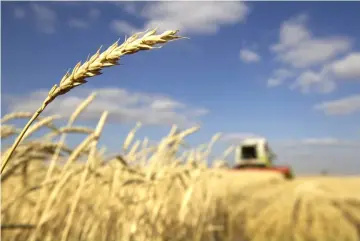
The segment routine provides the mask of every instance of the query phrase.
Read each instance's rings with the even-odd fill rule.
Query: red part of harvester
[[[274,166],[270,167],[262,166],[255,166],[257,165],[252,166],[240,165],[236,165],[230,170],[239,171],[251,171],[270,172],[276,172],[281,174],[287,179],[292,179],[294,176],[292,171],[290,167],[286,166]]]

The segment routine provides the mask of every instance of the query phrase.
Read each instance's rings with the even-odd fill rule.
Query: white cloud
[[[176,108],[183,108],[185,107],[184,104],[175,101],[168,99],[170,100],[162,100],[158,99],[160,100],[154,100],[151,104],[151,108],[155,110],[170,110]]]
[[[15,8],[14,11],[14,17],[18,19],[23,19],[25,16],[26,15],[25,10],[24,10],[21,8]]]
[[[281,61],[284,66],[293,68],[292,72],[297,74],[295,81],[288,86],[293,90],[298,89],[303,93],[315,92],[325,94],[333,92],[336,89],[339,82],[344,79],[353,79],[360,78],[360,52],[350,52],[352,45],[352,41],[349,37],[339,36],[316,37],[307,28],[306,24],[308,20],[308,15],[301,15],[286,21],[281,25],[280,32],[279,43],[271,46],[270,48],[276,56],[276,59]],[[273,87],[281,84],[284,80],[274,74],[268,80],[268,86]],[[339,57],[344,54],[348,54],[344,57]]]
[[[256,62],[260,61],[261,58],[260,57],[258,54],[250,50],[246,49],[242,49],[241,51],[240,49],[240,57],[244,62],[249,63]]]
[[[346,79],[353,79],[360,78],[360,52],[355,52],[349,54],[343,58],[334,61],[324,65],[321,70],[317,72],[312,70],[307,70],[303,72],[298,76],[296,80],[290,87],[292,89],[300,89],[301,92],[306,93],[313,91],[320,93],[328,93],[333,92],[336,88],[339,81]]]
[[[282,62],[290,65],[296,68],[303,68],[320,65],[347,51],[351,48],[351,42],[349,38],[340,36],[316,37],[310,32],[305,25],[308,19],[307,15],[301,15],[286,21],[281,25],[280,32],[279,43],[271,46],[271,50],[276,53],[278,59]]]
[[[96,91],[98,94],[96,98],[81,116],[82,119],[98,119],[102,112],[107,109],[110,112],[109,117],[109,121],[121,123],[126,123],[140,121],[145,124],[154,125],[166,125],[177,124],[180,126],[185,126],[194,125],[200,122],[200,118],[209,112],[203,108],[197,108],[188,106],[167,96],[159,94],[153,94],[138,92],[132,92],[126,89],[114,88],[102,88],[100,89],[76,89],[66,95],[59,97],[45,109],[44,114],[60,114],[66,117],[70,116],[76,106],[82,102],[91,92]],[[47,91],[38,91],[26,96],[7,96],[8,107],[10,112],[17,111],[35,111],[47,95]]]
[[[159,31],[162,31],[170,29],[179,29],[182,33],[191,34],[215,34],[219,29],[221,25],[235,24],[244,21],[249,12],[249,8],[242,2],[218,2],[212,1],[208,2],[174,1],[164,1],[160,2],[148,2],[142,10],[138,10],[132,5],[126,5],[125,10],[129,13],[145,18],[146,22],[144,26],[138,29],[145,30],[157,27]],[[112,29],[120,29],[130,31],[129,33],[135,29],[130,23],[126,24],[120,21],[118,28],[114,28],[114,23],[110,24]]]
[[[291,71],[287,69],[281,68],[280,69],[276,69],[274,72],[274,76],[281,79],[286,79],[291,77],[294,76],[294,73]]]
[[[351,114],[356,112],[360,112],[360,95],[358,94],[359,95],[354,95],[346,97],[336,100],[323,102],[314,106],[315,109],[318,110],[323,111],[325,114],[330,115],[342,115]]]
[[[231,133],[223,134],[221,138],[221,140],[234,144],[237,144],[243,141],[244,139],[249,138],[262,138],[262,136],[252,133],[248,133],[246,132],[242,133],[234,132],[236,133]]]
[[[132,25],[125,21],[121,20],[113,20],[110,24],[110,28],[118,34],[120,35],[124,34],[128,34],[131,35],[137,32],[141,32],[142,30]]]
[[[137,4],[133,2],[118,2],[124,9],[127,13],[132,14],[136,14],[134,15],[140,14],[141,10],[139,9]]]
[[[302,140],[302,144],[309,145],[328,145],[341,144],[341,141],[335,138],[307,138]]]
[[[90,19],[96,19],[100,17],[101,13],[101,12],[100,10],[95,8],[91,8],[89,11],[88,15]]]
[[[274,87],[278,86],[282,84],[282,80],[277,78],[269,78],[267,82],[267,86],[270,87]]]
[[[84,29],[89,27],[89,23],[86,21],[81,19],[73,18],[68,21],[69,26],[73,28],[75,28]]]
[[[79,17],[69,19],[68,22],[69,27],[73,28],[82,29],[86,29],[90,27],[90,24],[94,22],[95,20],[99,18],[101,14],[100,10],[99,10],[95,8],[91,8],[88,13],[88,14],[87,18],[77,18]]]
[[[272,77],[268,79],[267,83],[268,87],[273,87],[281,85],[284,81],[285,80],[289,78],[294,76],[294,74],[293,72],[289,70],[284,68],[279,68],[281,69],[276,69],[273,73]]]
[[[351,142],[346,141],[331,137],[323,137],[321,138],[305,138],[300,140],[294,141],[289,141],[285,143],[284,142],[284,146],[290,147],[309,146],[326,146],[341,145],[345,145],[354,144]]]
[[[316,72],[309,70],[305,71],[299,75],[296,79],[296,81],[289,87],[292,89],[299,89],[303,93],[309,93],[312,91],[325,94],[332,92],[336,89],[336,83],[331,73],[328,66],[325,66],[321,71],[317,72]]]
[[[300,41],[306,40],[310,38],[310,34],[305,25],[303,24],[307,21],[308,17],[307,15],[300,15],[296,17],[286,21],[281,25],[279,38],[280,42],[277,44],[272,46],[271,49],[275,51],[279,51],[284,50],[288,48],[296,46],[302,42]]]
[[[336,61],[332,64],[332,69],[335,75],[336,74],[338,77],[343,78],[356,78],[356,77],[360,78],[360,52],[353,52],[355,53],[351,53],[344,58]]]
[[[351,48],[352,42],[349,37],[337,36],[317,37],[307,28],[308,16],[303,14],[288,20],[283,23],[280,28],[279,43],[275,44],[270,47],[271,51],[275,54],[276,59],[280,61],[287,69],[292,68],[291,73],[274,73],[268,80],[267,86],[272,87],[277,86],[284,82],[284,80],[296,76],[295,81],[288,86],[293,90],[297,89],[304,93],[315,92],[325,94],[333,92],[337,87],[338,78],[353,77],[359,75],[358,61],[359,57],[357,53],[349,54],[345,59],[339,60],[339,56],[348,52]]]
[[[296,67],[308,67],[314,65],[320,64],[335,57],[340,53],[346,52],[350,47],[349,43],[347,39],[337,38],[328,38],[330,39],[316,40],[311,40],[302,42],[295,48],[289,50],[285,52],[281,52],[279,56],[282,61],[290,64]]]
[[[115,6],[120,8],[126,12],[127,13],[133,15],[138,15],[138,17],[141,13],[141,9],[142,11],[143,6],[138,3],[140,2],[120,1],[112,1],[112,2]]]
[[[50,8],[40,4],[37,4],[33,3],[32,5],[31,3],[31,8],[35,16],[36,26],[40,31],[49,34],[55,33],[55,26],[57,19],[57,15],[55,11],[54,11]]]
[[[292,167],[296,174],[300,175],[305,174],[317,174],[324,170],[328,171],[331,174],[359,174],[360,167],[359,156],[360,140],[345,140],[329,137],[322,138],[309,138],[301,140],[285,142],[281,143],[279,142],[273,145],[273,148],[278,157],[277,164],[282,165],[289,165]]]

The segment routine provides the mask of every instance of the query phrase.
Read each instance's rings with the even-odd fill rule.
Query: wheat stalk
[[[54,133],[56,134],[60,132],[62,134],[58,143],[57,142],[57,147],[51,158],[50,164],[47,172],[43,182],[45,183],[50,179],[55,168],[56,161],[57,161],[60,155],[62,148],[64,145],[66,137],[66,132],[62,131],[65,129],[61,129],[58,131]],[[78,106],[72,115],[71,115],[65,128],[66,128],[70,129],[77,118],[94,99],[96,97],[96,93],[92,93]],[[40,210],[41,204],[44,198],[46,193],[46,189],[45,188],[41,190],[38,197],[38,200],[35,207],[35,214],[32,219],[34,219],[38,218],[37,214],[40,214]]]
[[[33,113],[29,112],[15,112],[7,114],[1,119],[1,124],[3,124],[10,121],[14,119],[18,119],[31,118],[33,115]],[[41,117],[37,118],[40,119],[41,119]]]
[[[135,136],[135,135],[138,130],[142,125],[142,123],[141,122],[137,122],[134,128],[130,131],[125,139],[123,146],[122,148],[125,153],[128,149]]]
[[[41,106],[33,115],[13,144],[3,161],[1,168],[1,174],[5,168],[15,149],[21,141],[27,130],[33,122],[55,98],[68,92],[72,89],[87,82],[86,78],[94,77],[101,74],[101,70],[105,68],[117,65],[122,56],[136,53],[145,50],[149,50],[161,47],[154,47],[158,44],[164,44],[171,41],[184,38],[176,35],[178,31],[171,30],[163,32],[162,34],[156,35],[156,29],[146,32],[140,39],[139,37],[140,33],[136,33],[123,42],[120,46],[117,41],[101,54],[100,53],[100,48],[92,57],[82,64],[79,62],[73,69],[71,73],[67,72],[60,81],[59,85],[55,84],[49,92],[47,97],[44,101]]]
[[[60,129],[56,132],[52,132],[48,134],[43,139],[50,140],[59,135],[63,136],[63,134],[68,133],[88,134],[91,134],[93,131],[93,129],[87,127],[79,126],[73,126],[69,127],[65,127],[59,128]],[[60,141],[59,142],[60,144]]]
[[[24,135],[22,139],[24,139],[23,140],[27,138],[32,134],[34,133],[41,128],[41,127],[46,126],[50,124],[51,127],[54,120],[61,118],[60,117],[59,115],[52,115],[54,116],[49,116],[45,118],[44,118],[35,124],[30,128],[27,131]]]
[[[68,237],[73,219],[75,214],[75,210],[78,204],[82,190],[83,190],[86,179],[89,172],[89,169],[91,166],[96,167],[96,161],[94,155],[95,157],[96,146],[104,125],[109,112],[105,111],[102,115],[96,128],[94,132],[95,137],[92,143],[91,142],[91,147],[88,160],[84,171],[82,174],[79,186],[75,195],[75,197],[70,209],[69,216],[67,220],[64,232],[63,232],[61,240],[65,241],[69,238]]]
[[[66,126],[68,128],[72,127],[73,124],[77,118],[84,110],[94,99],[96,97],[96,93],[92,93],[78,106],[74,112],[70,117]],[[67,134],[63,133],[58,143],[58,147],[59,146],[55,152],[51,160],[50,166],[47,173],[45,180],[49,178],[51,176],[53,169],[55,165],[56,160],[57,160],[60,153],[61,148],[60,147],[64,144],[66,136],[66,135]]]

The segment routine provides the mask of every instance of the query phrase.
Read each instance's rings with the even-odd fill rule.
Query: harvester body
[[[269,146],[268,141],[264,138],[249,138],[244,140],[236,149],[235,159],[236,164],[233,169],[246,171],[247,170],[251,170],[271,172],[277,172],[282,174],[286,178],[293,178],[292,172],[290,167],[286,166],[277,166],[273,165],[274,160],[276,156]]]

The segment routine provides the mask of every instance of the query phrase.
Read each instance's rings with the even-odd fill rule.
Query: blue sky
[[[360,21],[359,11],[360,3],[354,2],[68,2],[2,2],[2,115],[11,111],[34,111],[53,84],[58,83],[67,70],[97,50],[102,44],[105,48],[118,39],[147,28],[158,27],[158,30],[179,29],[179,34],[191,38],[168,43],[162,48],[125,57],[119,62],[123,65],[103,70],[104,75],[89,79],[88,83],[57,99],[44,114],[60,113],[67,117],[78,103],[95,90],[99,95],[82,117],[85,123],[93,125],[104,109],[110,110],[110,117],[101,142],[108,146],[110,151],[115,151],[121,146],[124,135],[139,120],[146,126],[139,132],[140,137],[147,136],[156,140],[167,133],[173,123],[185,127],[200,123],[202,130],[188,140],[195,145],[208,141],[215,132],[223,132],[223,139],[215,148],[215,155],[231,143],[235,143],[245,136],[264,136],[270,140],[279,157],[279,162],[293,165],[296,171],[306,173],[317,172],[326,167],[332,172],[351,173],[360,173],[360,29],[353,26]]]

